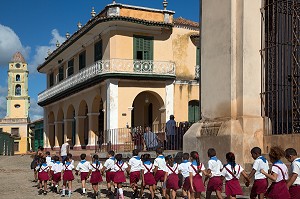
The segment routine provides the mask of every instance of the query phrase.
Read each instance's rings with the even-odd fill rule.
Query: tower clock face
[[[20,68],[22,66],[18,63],[16,64],[15,65],[16,68]]]

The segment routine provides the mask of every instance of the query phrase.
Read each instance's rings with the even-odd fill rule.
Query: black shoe
[[[42,195],[43,194],[43,190],[41,188],[38,192],[38,195]]]

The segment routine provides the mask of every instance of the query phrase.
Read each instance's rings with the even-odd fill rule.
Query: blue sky
[[[4,117],[6,113],[7,77],[8,63],[11,59],[13,54],[18,51],[22,52],[29,66],[30,75],[29,76],[29,93],[31,100],[30,118],[33,120],[43,117],[43,109],[36,104],[38,93],[42,92],[46,87],[45,75],[37,73],[36,67],[41,64],[46,56],[48,49],[55,49],[56,40],[63,41],[66,32],[73,33],[78,29],[76,25],[79,20],[84,25],[90,18],[91,9],[93,6],[98,14],[106,5],[111,3],[113,0],[30,0],[26,1],[22,0],[2,0],[0,10],[0,118]],[[168,5],[167,9],[175,11],[175,17],[182,17],[199,22],[199,0],[168,0]],[[117,3],[121,3],[160,9],[164,9],[162,5],[163,0],[116,0]]]

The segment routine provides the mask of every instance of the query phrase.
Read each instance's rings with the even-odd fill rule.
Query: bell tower
[[[16,52],[18,53],[15,53],[10,63],[9,62],[8,77],[8,84],[7,107],[7,113],[6,118],[29,118],[30,98],[28,95],[28,76],[29,72],[28,71],[27,64],[23,56],[20,52]]]

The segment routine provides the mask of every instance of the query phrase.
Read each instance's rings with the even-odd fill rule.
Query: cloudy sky
[[[39,74],[36,70],[37,66],[43,62],[48,50],[55,50],[56,41],[63,42],[65,38],[64,36],[66,32],[74,33],[77,29],[76,24],[80,21],[83,25],[89,20],[91,9],[94,6],[97,13],[113,0],[33,0],[27,1],[21,0],[2,0],[0,10],[0,119],[6,115],[7,78],[8,63],[15,52],[20,51],[24,56],[29,68],[29,93],[31,100],[30,117],[32,121],[43,117],[43,109],[37,105],[37,94],[46,89],[45,74]],[[182,17],[199,22],[199,0],[168,0],[168,9],[175,11],[175,17]],[[121,3],[161,9],[163,0],[116,0],[117,3]]]

